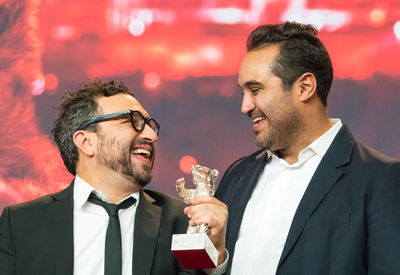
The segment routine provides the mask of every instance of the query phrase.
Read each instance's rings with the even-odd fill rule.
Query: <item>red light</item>
[[[193,157],[188,155],[186,156],[185,156],[180,159],[180,164],[179,162],[180,168],[183,172],[188,174],[191,173],[191,169],[192,165],[196,165],[197,164],[197,160]]]
[[[202,60],[205,60],[211,63],[216,63],[220,62],[222,58],[222,54],[221,50],[218,46],[212,45],[208,45],[210,46],[206,46],[200,50],[200,55]]]
[[[157,73],[151,72],[153,73],[147,73],[144,77],[144,83],[146,87],[146,88],[151,89],[155,89],[160,85],[161,81],[160,77]]]
[[[45,75],[45,87],[46,89],[51,90],[57,88],[58,84],[58,79],[56,75],[52,74],[49,74]]]
[[[52,38],[55,40],[63,41],[64,40],[76,40],[78,37],[79,36],[75,26],[67,25],[59,25],[61,26],[57,26],[53,27],[51,34]]]
[[[376,8],[378,9],[373,9],[370,14],[370,18],[372,23],[375,27],[379,27],[384,25],[386,17],[386,14],[384,10],[380,9]]]

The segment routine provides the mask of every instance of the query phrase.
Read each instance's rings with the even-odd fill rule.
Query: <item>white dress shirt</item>
[[[232,275],[256,275],[263,274],[270,275],[275,274],[292,221],[301,199],[312,177],[320,162],[342,125],[340,119],[330,119],[333,125],[329,130],[300,152],[296,163],[290,165],[284,160],[271,153],[271,158],[265,167],[251,196],[245,209],[237,241],[235,247],[235,253],[233,257],[232,270]]]
[[[108,201],[105,195],[99,191],[95,189],[76,174],[73,193],[74,199],[73,225],[74,245],[74,275],[104,275],[105,238],[108,225],[109,217],[105,209],[101,206],[88,201],[87,200],[91,192],[93,192],[104,201]],[[121,229],[122,249],[122,275],[132,275],[133,241],[134,223],[137,206],[139,202],[139,191],[130,195],[136,199],[136,203],[128,208],[119,210],[119,217]],[[124,200],[129,197],[128,195]]]

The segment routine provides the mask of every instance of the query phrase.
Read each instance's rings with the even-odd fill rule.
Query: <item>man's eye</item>
[[[260,89],[261,88],[252,88],[249,90],[253,93],[257,93]]]

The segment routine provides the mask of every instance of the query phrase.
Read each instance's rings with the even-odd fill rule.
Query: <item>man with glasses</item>
[[[182,201],[158,192],[142,189],[150,182],[160,126],[147,112],[124,84],[120,82],[95,80],[65,94],[52,132],[66,167],[76,177],[69,187],[61,192],[49,195],[27,203],[6,207],[0,220],[0,270],[2,275],[29,274],[72,274],[76,275],[101,274],[109,275],[152,274],[200,274],[204,271],[183,270],[171,252],[171,238],[174,233],[185,233],[189,221],[183,210],[185,206]],[[210,237],[219,253],[219,265],[225,260],[225,229],[227,218],[227,207],[213,197],[200,197],[190,209],[190,224],[207,223],[210,229]],[[206,272],[221,272],[217,269]]]

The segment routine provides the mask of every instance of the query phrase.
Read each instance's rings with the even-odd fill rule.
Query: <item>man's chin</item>
[[[258,135],[257,135],[255,139],[255,143],[258,147],[269,150],[271,149],[271,143],[268,139],[264,137],[264,139],[260,134]]]
[[[143,187],[150,183],[152,178],[152,165],[141,165],[141,167],[136,167],[136,169],[133,169],[133,177],[135,182],[139,185]]]
[[[264,139],[261,134],[260,132],[254,132],[255,134],[255,141],[254,141],[257,146],[262,147],[262,144],[264,144]]]
[[[144,187],[151,182],[152,177],[151,173],[150,175],[138,174],[139,173],[132,174],[134,175],[123,173],[124,177],[130,181],[134,184],[135,184],[143,188]]]
[[[151,180],[151,178],[147,179],[136,179],[137,184],[141,187],[143,188],[149,184]]]

